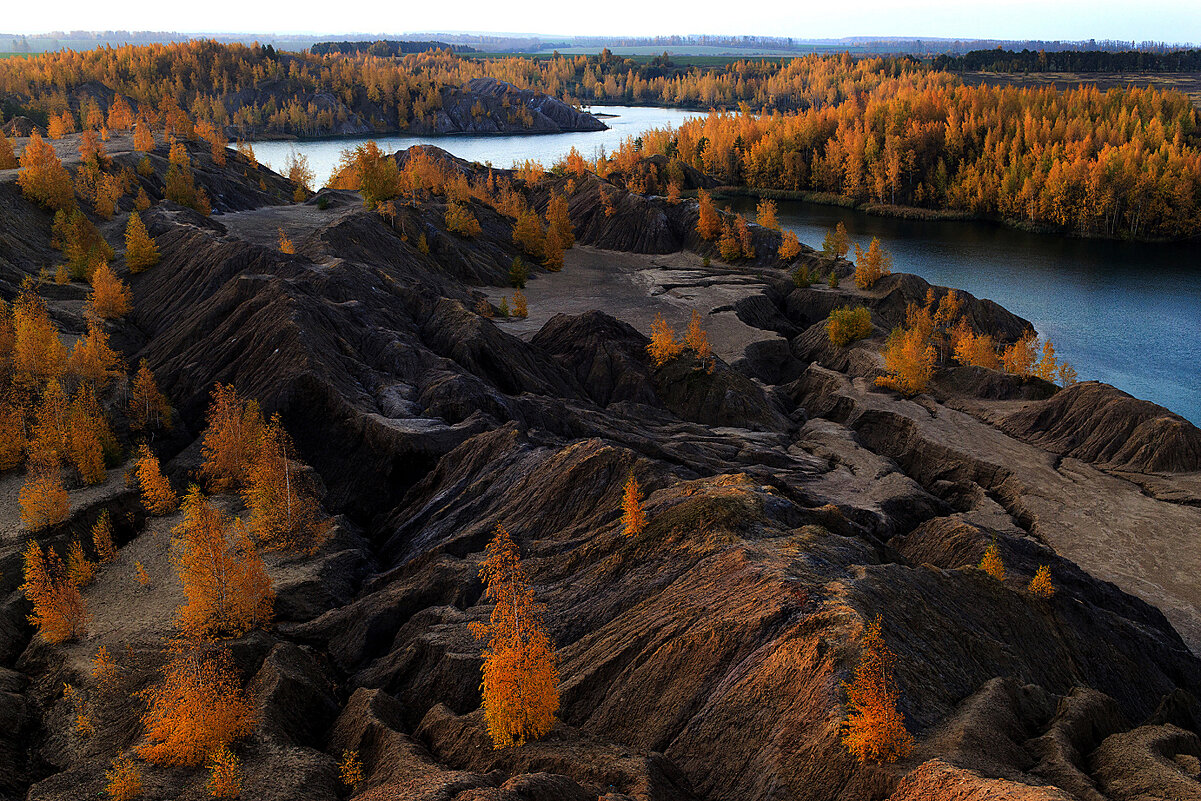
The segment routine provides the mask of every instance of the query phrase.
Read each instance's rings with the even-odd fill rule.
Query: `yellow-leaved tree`
[[[295,460],[295,450],[279,418],[276,414],[263,429],[243,490],[243,498],[250,510],[249,526],[257,541],[265,547],[313,552],[325,542],[329,535],[331,523],[322,513],[314,487]]]
[[[472,632],[477,638],[489,640],[484,655],[481,686],[486,720],[495,748],[518,746],[543,736],[554,726],[559,705],[557,656],[544,621],[544,608],[536,601],[516,545],[508,531],[498,524],[480,567],[480,576],[485,584],[485,597],[495,604],[488,624],[472,623]]]
[[[204,458],[201,473],[209,487],[215,490],[224,490],[244,484],[263,433],[264,423],[256,401],[241,399],[232,385],[216,384],[213,390],[206,416],[206,428],[203,435],[202,450]]]
[[[180,630],[191,636],[239,636],[254,628],[268,624],[273,614],[274,593],[264,565],[254,545],[241,526],[215,506],[193,484],[183,501],[184,520],[173,529],[172,560],[180,579],[187,602],[178,612]]]
[[[29,616],[30,623],[34,625],[45,640],[51,643],[58,643],[77,638],[86,633],[88,618],[86,606],[78,585],[72,581],[61,559],[52,547],[44,551],[37,542],[31,540],[26,546],[24,553],[24,582],[20,589],[32,605],[32,612]]]
[[[643,500],[639,484],[631,472],[624,486],[622,505],[623,512],[622,519],[623,533],[627,536],[635,536],[643,531],[647,521],[645,512],[642,505]]]
[[[150,705],[143,718],[146,741],[138,750],[139,757],[164,765],[201,765],[214,753],[253,731],[255,721],[254,710],[238,681],[227,652],[206,653],[194,644],[181,645],[166,667],[163,683],[141,693]]]
[[[157,456],[151,452],[147,444],[143,441],[139,448],[136,464],[136,475],[141,491],[143,505],[151,515],[164,515],[172,512],[178,507],[178,499],[167,478],[163,475]]]
[[[125,256],[127,265],[131,273],[139,273],[158,263],[160,257],[156,242],[149,234],[137,211],[132,211],[128,219],[125,234],[126,252]]]
[[[914,742],[897,707],[900,695],[893,676],[895,657],[882,636],[882,618],[878,616],[866,628],[861,645],[860,659],[851,682],[844,684],[850,712],[844,728],[843,743],[860,762],[892,762],[907,755],[912,751]]]
[[[52,145],[41,138],[37,131],[33,131],[19,160],[21,169],[17,181],[24,195],[31,200],[49,209],[56,210],[66,210],[75,205],[74,188],[70,175],[57,156]]]

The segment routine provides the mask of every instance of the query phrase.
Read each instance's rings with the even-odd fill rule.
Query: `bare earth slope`
[[[757,261],[703,265],[712,248],[691,235],[696,205],[634,195],[590,180],[571,201],[580,241],[560,274],[537,270],[527,289],[532,315],[525,321],[489,320],[471,311],[482,297],[499,302],[514,251],[510,219],[473,205],[484,232],[469,242],[446,232],[439,201],[399,210],[394,225],[336,192],[326,206],[257,204],[205,219],[163,204],[147,215],[164,259],[130,280],[136,309],[125,333],[131,359],[146,357],[182,414],[169,471],[181,482],[195,469],[205,401],[214,381],[231,382],[281,416],[326,486],[339,529],[322,553],[268,564],[279,594],[277,626],[230,646],[260,712],[257,732],[238,748],[246,771],[244,798],[342,799],[335,765],[344,748],[360,751],[366,778],[355,799],[476,799],[1011,799],[1190,798],[1200,793],[1201,594],[1194,546],[1201,508],[1188,502],[1200,470],[1195,429],[1096,384],[1065,391],[999,376],[957,373],[913,401],[873,388],[883,336],[928,288],[917,278],[896,275],[865,295],[844,282],[799,290],[769,255],[779,236],[757,228]],[[151,683],[178,594],[162,551],[170,518],[147,524],[130,511],[117,564],[87,592],[98,620],[88,641],[56,649],[29,635],[12,568],[22,532],[9,522],[0,549],[5,602],[0,620],[0,701],[18,733],[0,736],[0,796],[67,800],[96,794],[112,755],[139,742],[138,702],[113,702],[95,738],[72,736],[61,683],[89,686],[87,660],[99,645],[128,644],[122,693]],[[544,741],[493,751],[479,705],[481,649],[467,625],[487,618],[477,567],[497,521],[517,538],[560,654],[561,721]],[[859,765],[840,742],[847,680],[865,624],[879,614],[896,657],[902,711],[919,744],[911,758],[890,766]],[[680,325],[698,309],[719,356],[711,373],[686,358],[655,369],[644,348],[655,312]],[[876,336],[837,352],[814,333],[830,308],[851,301],[870,306]],[[147,768],[149,798],[204,798],[204,771]],[[631,471],[647,490],[648,527],[636,538],[621,534],[620,488]],[[1007,341],[1029,325],[988,301],[966,298],[969,319]],[[8,287],[35,261],[35,231],[22,229],[1,267]],[[81,504],[53,541],[83,530],[101,507],[131,503],[117,488]],[[1009,574],[1001,583],[973,567],[990,541],[1000,546]],[[1043,601],[1024,590],[1035,569],[1049,564],[1059,593]],[[620,227],[598,217],[601,191],[612,192]],[[272,247],[280,225],[298,245],[291,257]],[[134,559],[152,569],[148,589],[129,580]]]

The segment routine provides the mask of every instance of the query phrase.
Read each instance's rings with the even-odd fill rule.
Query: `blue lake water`
[[[854,241],[864,246],[876,235],[893,255],[894,270],[915,273],[934,283],[955,287],[995,301],[1032,322],[1040,333],[1051,338],[1059,355],[1074,364],[1081,379],[1098,379],[1165,406],[1201,425],[1201,244],[1136,244],[1082,240],[1020,232],[997,225],[972,222],[926,222],[874,217],[846,209],[795,202],[780,202],[780,223],[796,232],[803,243],[819,248],[826,231],[842,220]],[[677,125],[697,112],[641,107],[594,106],[592,112],[616,115],[605,119],[609,131],[542,135],[418,137],[395,136],[376,139],[385,150],[393,151],[415,144],[434,144],[464,158],[505,167],[528,158],[549,165],[575,147],[586,157],[615,149],[623,139],[655,126]],[[345,139],[298,142],[261,142],[254,145],[261,162],[279,169],[292,148],[305,153],[320,181],[331,173],[342,150],[362,140]],[[733,204],[753,208],[753,200]]]

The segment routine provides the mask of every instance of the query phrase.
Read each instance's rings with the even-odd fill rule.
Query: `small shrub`
[[[987,547],[978,567],[980,569],[999,581],[1004,581],[1006,573],[1001,555],[997,544],[994,542]]]
[[[328,209],[329,205],[329,199],[328,195],[322,195],[317,198],[316,205],[318,209],[323,211]]]
[[[1048,599],[1054,596],[1056,589],[1052,581],[1049,566],[1041,565],[1027,587],[1028,591],[1037,597],[1044,599]]]
[[[800,265],[792,274],[794,285],[799,288],[808,288],[813,282],[807,265]]]
[[[518,289],[524,289],[529,275],[529,268],[519,256],[514,258],[509,270],[509,279],[512,286]]]
[[[832,311],[827,319],[826,326],[827,333],[832,344],[841,347],[869,336],[872,332],[871,316],[869,310],[863,306],[856,307],[844,306]]]

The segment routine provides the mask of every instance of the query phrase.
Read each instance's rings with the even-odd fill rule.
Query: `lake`
[[[865,247],[875,235],[893,255],[894,270],[914,273],[934,283],[955,287],[995,301],[1032,322],[1040,333],[1053,341],[1058,355],[1070,361],[1083,379],[1097,379],[1167,407],[1196,423],[1201,421],[1201,249],[1197,244],[1138,244],[1075,239],[1026,233],[987,223],[911,221],[868,216],[848,209],[785,201],[779,203],[779,221],[810,246],[819,247],[826,231],[841,220],[853,239]],[[616,115],[605,119],[611,130],[600,132],[506,136],[382,137],[375,140],[389,152],[417,144],[435,144],[463,158],[505,167],[528,158],[549,165],[575,147],[588,158],[603,148],[610,151],[647,128],[679,124],[697,112],[643,107],[593,106],[593,113]],[[291,148],[304,153],[319,178],[330,175],[342,149],[363,140],[342,139],[298,142],[258,142],[254,146],[260,162],[280,168]],[[753,210],[754,200],[738,199],[734,208]]]

